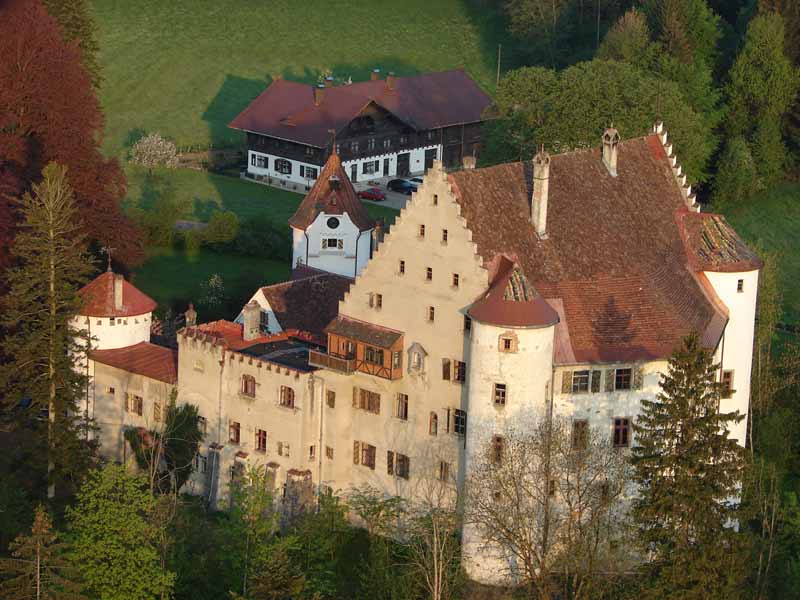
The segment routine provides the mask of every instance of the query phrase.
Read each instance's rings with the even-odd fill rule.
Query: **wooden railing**
[[[356,364],[355,358],[345,358],[339,357],[315,350],[310,350],[308,361],[310,366],[320,367],[346,374],[350,374],[355,370]]]

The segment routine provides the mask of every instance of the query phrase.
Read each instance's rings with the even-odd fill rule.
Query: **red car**
[[[377,201],[381,201],[385,200],[386,196],[384,192],[381,189],[372,187],[374,188],[368,188],[359,192],[358,193],[358,197],[362,199]]]

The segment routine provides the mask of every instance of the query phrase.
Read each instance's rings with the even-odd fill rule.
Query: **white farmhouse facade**
[[[508,425],[524,427],[540,418],[559,417],[607,435],[608,443],[623,452],[634,443],[633,426],[645,399],[655,399],[671,352],[687,334],[697,333],[704,347],[714,351],[724,392],[720,409],[747,415],[758,275],[761,264],[721,216],[700,212],[660,124],[650,136],[622,141],[615,130],[605,132],[602,147],[550,156],[543,152],[530,161],[448,172],[436,161],[381,243],[361,251],[358,236],[370,239],[373,225],[354,193],[340,157],[334,152],[290,223],[294,233],[293,280],[257,289],[235,323],[224,321],[189,326],[179,333],[175,382],[179,402],[195,403],[204,419],[206,435],[187,491],[203,495],[212,506],[224,507],[228,484],[246,465],[264,465],[272,475],[276,495],[288,506],[313,501],[312,490],[342,490],[365,484],[416,501],[434,487],[453,498],[479,456]],[[490,584],[513,581],[514,569],[503,550],[487,545],[479,528],[465,527],[462,557],[469,577]],[[96,370],[94,389],[122,388],[123,357],[104,355],[104,368]],[[139,342],[130,353],[128,371],[139,378],[146,362]],[[116,405],[102,414],[119,415],[122,398],[104,391],[97,398]],[[342,254],[321,254],[324,239],[342,239]],[[746,418],[730,432],[744,446]],[[119,437],[109,433],[113,451],[119,453]]]

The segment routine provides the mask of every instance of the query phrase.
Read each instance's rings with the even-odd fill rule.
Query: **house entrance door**
[[[390,164],[390,160],[391,159],[387,158],[383,160],[383,175],[384,177],[389,176]]]
[[[397,177],[403,177],[408,176],[410,172],[410,153],[403,153],[398,155],[397,160]]]
[[[351,164],[351,169],[350,176],[351,182],[356,182],[357,180],[357,164],[353,164],[352,166]]]

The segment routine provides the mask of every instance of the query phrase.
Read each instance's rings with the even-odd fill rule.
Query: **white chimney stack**
[[[612,125],[610,128],[606,129],[602,138],[602,160],[612,177],[617,177],[618,148],[618,144],[620,140],[619,132]]]
[[[247,341],[254,340],[261,336],[260,325],[260,319],[261,307],[255,300],[251,300],[243,309],[243,339]]]
[[[121,310],[123,306],[123,283],[124,279],[123,275],[119,274],[114,274],[114,305],[116,310]]]
[[[547,236],[546,227],[548,200],[549,182],[550,156],[542,146],[540,150],[533,158],[533,189],[531,207],[531,221],[538,236],[544,240]]]

